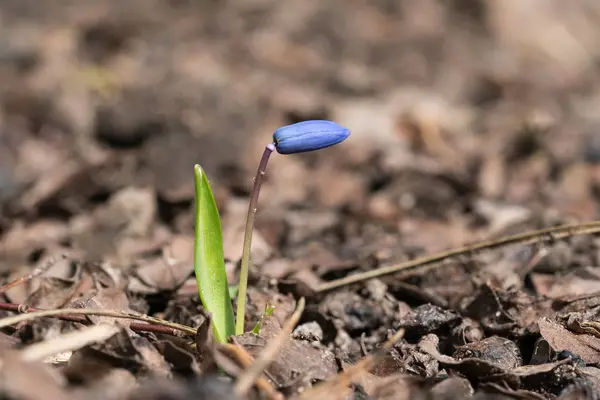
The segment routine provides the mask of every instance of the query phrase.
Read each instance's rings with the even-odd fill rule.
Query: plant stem
[[[242,335],[244,332],[245,313],[246,299],[246,293],[248,277],[252,238],[253,229],[259,194],[262,183],[269,158],[271,154],[275,149],[274,144],[268,144],[265,148],[255,176],[253,189],[250,200],[249,205],[245,230],[242,257],[241,264],[237,305],[235,335]]]

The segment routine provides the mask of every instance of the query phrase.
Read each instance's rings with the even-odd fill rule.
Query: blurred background
[[[231,268],[240,257],[247,200],[261,152],[278,126],[309,119],[331,119],[349,128],[353,134],[342,145],[309,154],[273,157],[261,196],[253,253],[254,273],[275,278],[299,276],[314,282],[333,270],[354,267],[366,269],[474,241],[563,222],[597,219],[600,176],[600,66],[600,4],[593,0],[508,0],[489,2],[474,0],[287,0],[121,0],[1,0],[0,9],[0,267],[15,273],[49,255],[66,252],[90,260],[110,261],[124,270],[164,265],[166,251],[172,259],[189,260],[193,223],[193,164],[200,163],[208,172],[223,218],[225,254]],[[150,273],[137,284],[150,291],[166,283]],[[186,261],[178,279],[189,278],[191,265]]]

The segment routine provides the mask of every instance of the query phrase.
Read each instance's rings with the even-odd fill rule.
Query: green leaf
[[[260,329],[263,318],[261,315],[261,318],[257,322],[251,331],[251,333],[255,335],[259,335]]]
[[[205,309],[212,314],[212,323],[217,340],[223,343],[227,342],[228,338],[234,334],[234,328],[235,324],[233,311],[225,269],[220,218],[214,197],[205,173],[199,165],[195,165],[194,169],[196,202],[195,209],[194,267],[200,298]]]
[[[264,316],[273,316],[274,310],[275,310],[275,306],[272,306],[267,302],[265,306]]]
[[[233,299],[237,297],[239,290],[239,284],[235,284],[233,285],[229,285],[229,294],[231,299]]]
[[[268,317],[272,316],[274,311],[275,307],[271,305],[267,302],[265,305],[265,309],[259,320],[255,325],[251,331],[252,334],[258,335],[260,331],[264,318],[268,316]]]

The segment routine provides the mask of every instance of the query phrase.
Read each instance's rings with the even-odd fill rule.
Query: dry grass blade
[[[196,331],[194,328],[163,320],[147,316],[130,314],[112,310],[85,308],[69,308],[65,309],[45,310],[28,313],[0,319],[0,329],[12,325],[22,322],[44,317],[54,317],[67,314],[91,315],[134,320],[143,321],[152,324],[160,325],[185,332],[186,334],[195,335]]]
[[[550,242],[566,238],[568,237],[600,233],[600,221],[594,221],[581,224],[566,225],[534,231],[505,237],[495,240],[491,240],[469,245],[402,263],[362,273],[352,275],[320,285],[317,289],[317,292],[324,292],[345,286],[351,284],[402,271],[411,270],[427,266],[434,266],[444,261],[453,257],[468,255],[484,250],[489,250],[511,245],[519,244],[523,245]]]
[[[305,305],[305,300],[302,296],[299,301],[296,310],[292,315],[285,323],[282,329],[276,337],[271,340],[251,367],[246,370],[239,378],[236,384],[235,391],[238,396],[244,396],[254,383],[273,360],[288,339],[301,316]]]
[[[30,345],[19,352],[23,361],[42,361],[49,357],[60,353],[77,350],[90,344],[101,342],[108,339],[120,331],[117,326],[106,324],[99,324],[61,335],[55,338]]]
[[[401,329],[385,342],[384,344],[376,353],[368,355],[347,370],[333,377],[313,388],[306,391],[300,396],[299,400],[312,400],[316,399],[331,400],[341,398],[346,398],[345,390],[350,384],[358,379],[362,375],[370,371],[379,358],[384,355],[386,351],[393,347],[394,344],[404,336],[404,329]]]

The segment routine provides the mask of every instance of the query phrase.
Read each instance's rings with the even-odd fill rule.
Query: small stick
[[[317,386],[304,392],[300,398],[300,400],[324,399],[326,393],[342,394],[344,388],[359,378],[363,374],[371,370],[377,361],[403,337],[404,333],[404,329],[400,329],[390,338],[386,341],[382,347],[372,354],[368,355],[343,372],[334,376]]]
[[[249,204],[245,229],[239,283],[239,290],[237,298],[237,307],[235,333],[237,335],[242,335],[244,331],[247,282],[248,280],[249,266],[251,251],[252,236],[259,195],[260,190],[270,155],[275,149],[275,145],[271,143],[266,146],[259,164],[256,175],[254,179],[254,185]]]
[[[485,241],[424,257],[398,264],[352,275],[319,285],[316,290],[318,292],[323,292],[335,289],[351,284],[395,273],[404,270],[413,270],[420,267],[436,265],[447,259],[459,256],[472,254],[482,250],[490,250],[510,245],[519,244],[525,245],[530,244],[550,242],[574,236],[586,235],[600,233],[600,221],[593,221],[587,223],[558,226],[505,237],[495,240]]]
[[[177,331],[182,332],[188,336],[196,336],[196,330],[191,327],[147,316],[137,315],[125,313],[113,310],[86,308],[72,308],[48,310],[40,310],[30,311],[31,309],[23,305],[4,303],[0,303],[0,309],[7,309],[11,308],[10,311],[25,312],[25,314],[0,319],[0,329],[21,322],[43,317],[67,317],[70,321],[86,323],[85,317],[80,320],[75,317],[78,315],[91,315],[142,321],[147,322],[144,324],[137,324],[137,329],[142,328],[147,331],[145,328],[153,326],[159,326],[170,329],[159,333],[175,334],[172,331]],[[176,334],[174,336],[182,336]]]
[[[9,290],[24,283],[29,281],[38,276],[44,273],[60,260],[66,259],[66,255],[63,254],[59,256],[51,258],[41,265],[35,268],[28,274],[24,276],[2,286],[0,286],[0,293],[4,293]]]
[[[305,305],[305,300],[302,296],[298,302],[296,310],[292,315],[285,323],[282,329],[267,345],[253,364],[239,377],[235,387],[235,391],[238,396],[243,397],[261,375],[264,370],[269,365],[288,339],[294,328],[299,321]]]
[[[129,328],[136,332],[159,333],[178,337],[191,336],[177,329],[175,329],[165,326],[157,325],[153,325],[146,323],[136,323],[134,322],[129,325]],[[38,311],[42,311],[42,310],[22,304],[17,304],[0,302],[0,310],[3,310],[21,313],[26,313]],[[84,315],[64,315],[56,317],[62,320],[84,324],[89,324],[89,322]]]
[[[253,363],[253,358],[241,345],[227,343],[222,345],[244,368],[250,368]],[[269,399],[274,400],[283,400],[281,393],[277,392],[269,382],[264,376],[260,376],[256,382],[257,387],[268,396]]]

